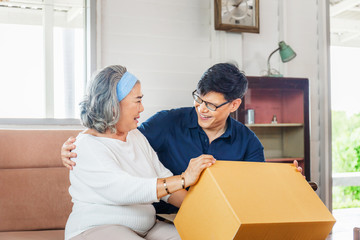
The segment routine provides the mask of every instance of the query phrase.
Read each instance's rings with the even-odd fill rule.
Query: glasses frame
[[[193,99],[198,103],[201,105],[203,103],[205,103],[205,106],[211,111],[215,111],[219,108],[225,105],[226,104],[230,103],[232,101],[228,101],[223,103],[219,105],[216,105],[212,103],[205,101],[197,94],[197,90],[194,90],[192,93]],[[214,109],[211,108],[210,109],[209,104],[214,106],[216,108]],[[198,98],[201,102],[197,101]]]

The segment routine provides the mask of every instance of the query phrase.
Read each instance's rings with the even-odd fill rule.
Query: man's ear
[[[240,106],[242,102],[243,101],[239,98],[238,98],[234,100],[230,103],[231,108],[231,112],[235,112]]]

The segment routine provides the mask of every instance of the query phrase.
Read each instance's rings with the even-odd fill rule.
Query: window
[[[81,0],[23,0],[19,1],[11,0],[0,0],[0,34],[1,38],[0,51],[0,99],[1,105],[0,118],[58,118],[62,119],[79,118],[79,109],[78,104],[83,97],[86,85],[87,73],[87,47],[89,34],[87,28],[87,1]]]

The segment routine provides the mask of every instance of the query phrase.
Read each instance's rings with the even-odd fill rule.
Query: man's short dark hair
[[[198,83],[197,88],[197,92],[201,95],[205,95],[210,92],[222,93],[227,101],[231,101],[238,98],[242,98],[246,92],[248,87],[248,81],[245,76],[235,65],[228,63],[220,63],[214,65],[205,72]]]

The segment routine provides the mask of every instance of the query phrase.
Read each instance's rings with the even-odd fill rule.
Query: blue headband
[[[136,83],[137,82],[137,78],[135,76],[128,72],[126,72],[122,77],[117,84],[116,93],[117,91],[117,97],[119,102],[125,98],[130,92]]]

